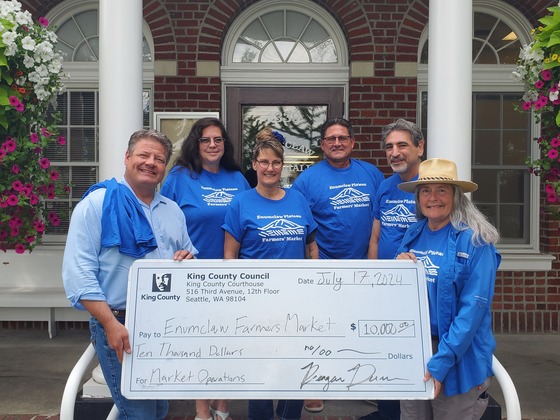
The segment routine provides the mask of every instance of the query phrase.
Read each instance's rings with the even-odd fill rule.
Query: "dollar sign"
[[[352,323],[351,325],[351,329],[353,332],[356,328],[356,327],[355,323]]]

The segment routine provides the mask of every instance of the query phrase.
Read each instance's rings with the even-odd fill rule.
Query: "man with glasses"
[[[316,240],[319,250],[319,259],[366,259],[373,219],[373,203],[379,184],[385,179],[380,170],[373,165],[350,157],[355,144],[355,140],[352,125],[348,120],[341,118],[333,118],[326,121],[321,128],[321,147],[325,159],[302,172],[291,187],[300,191],[308,201],[314,218],[318,225]],[[320,412],[323,408],[323,402],[319,400],[306,400],[303,408],[310,412]]]
[[[368,251],[368,259],[394,259],[397,251],[405,232],[409,226],[416,222],[416,207],[414,194],[402,191],[397,187],[399,183],[416,180],[418,176],[418,169],[424,153],[425,141],[420,128],[415,124],[403,119],[398,120],[383,127],[382,132],[382,142],[388,162],[394,172],[394,174],[382,182],[375,198],[374,219]],[[400,416],[400,402],[396,400],[382,400],[377,402],[378,411],[373,412],[359,418],[359,420],[398,420]]]
[[[341,118],[334,118],[325,122],[321,129],[321,146],[325,159],[303,171],[295,181],[292,187],[303,193],[310,205],[314,217],[318,225],[316,240],[319,247],[320,259],[366,259],[373,220],[373,201],[379,185],[385,179],[381,171],[372,164],[351,158],[350,156],[355,145],[354,133],[350,122]]]

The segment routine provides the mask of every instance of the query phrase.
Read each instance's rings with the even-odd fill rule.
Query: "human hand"
[[[396,259],[407,260],[412,260],[413,262],[417,262],[417,259],[415,254],[410,252],[404,252],[398,255],[397,255]]]
[[[428,371],[426,371],[423,381],[426,382],[431,379],[433,379],[434,383],[434,398],[436,398],[441,390],[442,384],[437,379],[433,378],[430,372]]]
[[[173,260],[177,261],[181,261],[185,259],[194,259],[194,256],[190,251],[186,250],[178,250],[180,251],[176,251],[173,257]]]
[[[128,332],[124,325],[122,324],[115,318],[113,322],[112,320],[108,325],[104,325],[105,330],[107,335],[107,340],[109,345],[112,349],[116,351],[119,362],[122,363],[123,356],[124,352],[131,354],[131,349]]]

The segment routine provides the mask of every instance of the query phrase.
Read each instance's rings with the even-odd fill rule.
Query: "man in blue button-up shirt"
[[[184,260],[193,258],[197,252],[188,236],[184,214],[176,203],[156,193],[156,187],[164,177],[166,165],[172,154],[172,143],[165,135],[153,130],[139,130],[131,136],[125,156],[125,177],[119,182],[113,179],[96,185],[89,190],[73,212],[64,255],[62,276],[67,295],[73,307],[89,311],[92,316],[90,322],[91,335],[101,367],[115,403],[119,409],[119,418],[141,418],[164,419],[169,407],[167,401],[143,400],[128,400],[120,393],[122,352],[131,353],[128,331],[124,325],[125,318],[128,271],[133,262],[140,258]]]

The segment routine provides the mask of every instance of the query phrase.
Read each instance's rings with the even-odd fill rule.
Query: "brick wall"
[[[366,0],[349,2],[341,0],[318,0],[320,4],[337,20],[346,36],[350,53],[350,61],[373,61],[375,66],[375,76],[370,78],[351,78],[349,96],[350,118],[354,125],[359,145],[355,155],[376,164],[388,175],[389,169],[379,143],[381,127],[399,117],[416,121],[417,78],[398,78],[394,76],[395,61],[416,63],[419,37],[428,21],[428,0]],[[151,29],[154,40],[156,60],[177,60],[178,72],[176,76],[155,77],[155,111],[220,111],[222,99],[219,78],[196,76],[196,62],[200,60],[220,61],[222,41],[229,27],[238,15],[256,1],[228,0],[199,0],[195,2],[180,0],[144,0],[144,16]],[[500,272],[497,279],[495,300],[493,306],[495,332],[518,333],[559,332],[560,282],[558,278],[559,262],[554,262],[550,272]],[[560,253],[559,222],[551,220],[543,213],[541,217],[541,250],[558,257]],[[506,0],[509,4],[521,10],[533,26],[537,26],[538,18],[546,14],[546,8],[555,5],[557,1],[543,0]],[[42,15],[59,0],[29,0],[22,3],[36,16]]]

